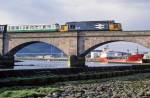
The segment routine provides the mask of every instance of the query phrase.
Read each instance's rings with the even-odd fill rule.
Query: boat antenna
[[[137,50],[136,48],[137,51],[137,55],[139,52],[138,46],[137,45]]]
[[[129,54],[129,49],[127,49],[127,53]]]

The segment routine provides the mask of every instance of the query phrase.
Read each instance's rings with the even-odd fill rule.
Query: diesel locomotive
[[[83,21],[79,22],[67,22],[65,25],[61,25],[60,32],[75,31],[121,31],[122,29],[121,24],[120,23],[116,23],[113,21]]]

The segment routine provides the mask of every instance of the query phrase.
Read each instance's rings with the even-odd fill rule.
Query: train
[[[7,27],[7,31],[10,32],[62,32],[77,31],[122,31],[122,28],[121,23],[115,23],[115,21],[111,20],[107,20],[109,21],[87,21],[71,22],[67,22],[63,25],[59,25],[58,23],[53,24],[41,25],[14,25],[16,26],[12,25],[8,25]]]

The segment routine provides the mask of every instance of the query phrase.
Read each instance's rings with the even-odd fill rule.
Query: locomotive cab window
[[[75,25],[70,25],[70,29],[75,29]]]
[[[118,24],[114,24],[114,28],[118,28]]]

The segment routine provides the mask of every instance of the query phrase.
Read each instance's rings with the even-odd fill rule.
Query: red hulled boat
[[[99,61],[102,63],[142,63],[142,61],[144,54],[137,54],[131,55],[126,58],[113,59],[109,59],[107,56],[107,53],[106,52],[102,52],[100,56]]]

